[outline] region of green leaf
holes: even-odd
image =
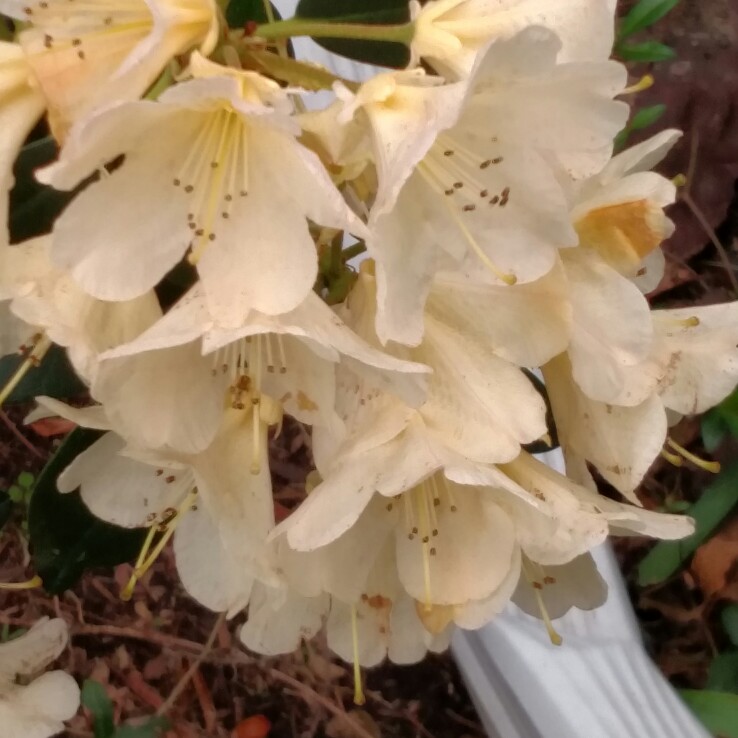
[[[734,437],[738,437],[738,389],[736,389],[718,405],[709,412],[708,415],[717,415],[725,425],[727,429]]]
[[[640,563],[638,570],[638,585],[645,586],[661,582],[673,575],[717,527],[738,502],[738,462],[735,462],[720,473],[713,482],[704,491],[700,499],[689,508],[688,514],[695,519],[696,527],[693,535],[678,541],[664,541],[657,543]]]
[[[718,655],[713,661],[710,666],[706,688],[710,690],[721,692],[730,692],[734,694],[738,694],[738,650],[733,650]]]
[[[231,0],[226,11],[226,20],[230,28],[243,28],[249,21],[253,21],[257,23],[266,23],[270,21],[266,12],[264,0]],[[272,11],[274,15],[274,20],[281,20],[281,16],[272,3]]]
[[[656,123],[664,114],[666,110],[666,105],[661,104],[647,107],[642,109],[635,113],[628,126],[631,131],[644,129]]]
[[[662,18],[678,4],[679,0],[641,0],[638,4],[634,6],[622,21],[619,28],[618,35],[618,41],[626,38],[631,35],[652,25]]]
[[[57,346],[52,346],[43,359],[40,366],[30,370],[8,398],[7,403],[26,402],[40,395],[47,395],[55,398],[64,399],[78,396],[86,391],[85,386],[77,376],[68,360],[64,349]],[[0,358],[0,388],[4,385],[13,375],[24,360],[16,354]]]
[[[346,23],[380,25],[391,25],[407,23],[410,19],[408,0],[340,0],[300,0],[297,6],[295,17],[306,19],[318,19]],[[331,52],[357,61],[386,67],[403,68],[407,66],[410,60],[410,50],[403,44],[372,41],[341,39],[315,38],[315,42]]]
[[[712,453],[721,445],[726,436],[730,431],[729,426],[717,408],[713,408],[702,416],[701,421],[701,433],[703,444],[708,452]]]
[[[48,594],[59,594],[74,584],[86,569],[93,567],[110,567],[134,559],[143,541],[144,531],[126,529],[106,523],[94,517],[85,506],[77,492],[66,494],[59,493],[56,486],[58,476],[77,455],[89,447],[101,435],[95,431],[78,428],[67,437],[57,453],[40,474],[32,495],[29,510],[29,532],[34,564]]]
[[[112,738],[158,738],[162,732],[168,730],[170,726],[169,722],[166,718],[157,716],[138,726],[133,726],[127,725],[119,727]]]
[[[16,482],[17,481],[18,485],[25,489],[30,489],[33,485],[35,481],[34,475],[30,472],[26,471],[19,472]]]
[[[35,177],[35,170],[54,161],[59,153],[57,145],[53,137],[47,137],[24,146],[17,159],[14,167],[15,184],[10,194],[9,225],[11,243],[17,243],[50,232],[57,217],[83,185],[71,192],[61,192],[38,182]]]
[[[84,683],[81,692],[81,702],[92,714],[94,721],[94,732],[95,738],[111,738],[115,733],[113,710],[113,705],[102,684],[96,681],[88,679]]]
[[[670,60],[676,58],[676,52],[670,47],[664,44],[654,41],[649,41],[636,44],[620,44],[616,46],[616,52],[624,61],[643,62],[660,62]]]
[[[721,611],[721,621],[726,633],[733,645],[738,646],[738,604],[729,604]]]
[[[712,733],[728,738],[738,738],[738,695],[722,692],[703,690],[697,690],[681,689],[679,694],[700,720]]]

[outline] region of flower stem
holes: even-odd
[[[409,23],[390,25],[342,23],[326,20],[302,19],[294,17],[290,19],[259,25],[254,32],[256,36],[269,40],[302,36],[354,39],[401,43],[409,45],[414,35],[414,23]]]

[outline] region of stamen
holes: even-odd
[[[721,469],[720,463],[716,461],[709,461],[702,459],[689,451],[677,443],[672,438],[667,438],[667,445],[685,459],[698,467],[715,474],[719,473]]]
[[[159,525],[155,525],[150,526],[145,539],[138,556],[132,573],[127,584],[121,592],[120,597],[121,601],[130,601],[134,590],[139,578],[136,573],[146,559],[149,550],[152,544]]]
[[[280,373],[285,374],[287,371],[287,362],[286,353],[283,340],[283,336],[281,334],[277,334],[276,337],[281,366],[280,367]]]
[[[660,453],[663,458],[676,467],[682,467],[684,463],[683,458],[666,450],[667,449],[662,449]]]
[[[351,623],[352,633],[353,655],[354,694],[354,704],[358,706],[364,705],[366,701],[365,695],[363,689],[361,671],[359,660],[358,623],[357,622],[357,609],[355,605],[351,606]]]
[[[648,89],[653,86],[655,81],[653,75],[649,74],[645,74],[638,82],[631,86],[624,89],[620,94],[623,95],[639,93]]]
[[[37,575],[24,582],[18,582],[0,583],[0,590],[8,590],[17,591],[33,589],[40,587],[43,585],[42,579]]]
[[[561,635],[557,632],[553,626],[546,607],[539,589],[534,587],[533,590],[538,606],[550,640],[553,645],[560,646],[563,642]]]
[[[524,557],[521,566],[522,572],[528,584],[532,587],[541,617],[545,625],[551,643],[558,646],[563,643],[563,639],[554,628],[542,597],[541,592],[543,584],[536,579],[532,574],[530,569],[534,562],[529,560]]]
[[[415,526],[414,517],[412,506],[412,501],[408,498],[409,494],[403,494],[402,499],[404,508],[406,528],[408,531],[408,539],[413,540],[415,536],[414,532],[418,530]]]
[[[39,366],[42,359],[52,345],[50,340],[45,336],[42,335],[30,351],[25,359],[0,391],[0,408],[31,369]]]
[[[687,185],[688,181],[687,176],[681,173],[673,177],[671,181],[674,186],[678,188],[681,188]]]
[[[274,357],[274,353],[270,334],[266,334],[265,339],[267,359],[267,371],[272,374],[275,370]]]
[[[431,579],[430,564],[429,542],[430,538],[429,534],[430,530],[425,485],[423,485],[417,489],[417,502],[419,510],[419,517],[421,522],[422,538],[422,549],[424,580],[424,597],[425,595],[424,610],[429,613],[432,609]]]
[[[173,535],[175,531],[185,514],[195,506],[193,504],[197,496],[197,490],[193,487],[178,508],[163,521],[150,527],[130,579],[125,588],[121,591],[120,598],[124,601],[130,600],[137,581],[141,579],[156,560]],[[151,547],[156,532],[162,532],[161,537],[149,555],[148,551]]]

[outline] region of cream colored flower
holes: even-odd
[[[57,139],[63,140],[72,125],[95,110],[114,102],[134,100],[142,96],[172,59],[197,47],[207,54],[214,48],[219,31],[215,0],[87,0],[83,3],[64,0],[0,0],[0,12],[29,24],[19,34],[20,43],[48,103],[50,124]]]
[[[43,236],[15,246],[0,247],[0,300],[10,300],[9,309],[16,320],[13,331],[23,339],[14,345],[15,349],[32,336],[45,334],[53,342],[66,348],[72,365],[88,384],[93,381],[97,371],[99,354],[104,351],[132,339],[155,322],[162,314],[153,291],[132,300],[114,303],[100,301],[83,292],[67,274],[53,265],[50,259],[51,237]]]
[[[267,423],[254,425],[250,408],[244,411],[226,410],[214,441],[200,453],[194,454],[155,451],[136,444],[136,439],[108,432],[74,460],[60,475],[58,485],[61,492],[70,492],[79,488],[84,502],[97,517],[125,527],[147,527],[150,536],[137,563],[133,582],[147,570],[163,546],[173,536],[178,572],[186,589],[192,596],[210,609],[236,614],[248,601],[255,575],[261,571],[261,558],[266,537],[274,522],[266,439]],[[109,430],[111,425],[101,406],[78,410],[48,398],[37,398],[45,407],[86,427]],[[259,469],[253,469],[253,448],[259,449]]]
[[[676,200],[676,187],[672,182],[650,170],[663,159],[681,135],[678,131],[667,130],[627,150],[614,157],[601,172],[583,181],[572,183],[571,201],[572,205],[571,215],[582,247],[594,250],[612,268],[636,282],[643,292],[647,292],[657,286],[663,272],[663,255],[659,246],[674,232],[674,225],[663,211]]]
[[[433,0],[422,6],[415,0],[411,4],[411,11],[415,24],[415,33],[411,48],[414,56],[427,60],[440,71],[462,76],[470,72],[478,55],[490,41],[511,36],[528,26],[539,25],[554,31],[562,41],[561,61],[604,61],[610,56],[614,39],[614,3],[609,0]]]
[[[422,343],[412,348],[390,347],[398,355],[426,365],[432,369],[428,382],[428,397],[417,410],[427,430],[440,443],[466,457],[484,463],[509,461],[519,453],[521,445],[535,441],[546,433],[545,408],[542,399],[519,367],[540,365],[565,348],[569,334],[569,318],[561,272],[557,270],[538,282],[512,287],[494,286],[470,281],[461,274],[439,273],[432,283],[423,318],[425,327]],[[366,262],[354,287],[340,313],[354,330],[368,342],[378,344],[374,321],[378,311],[377,282],[371,273],[371,262]],[[385,402],[371,382],[352,377],[345,367],[339,373],[338,411],[346,425],[361,428],[354,419],[371,410],[372,404]],[[323,430],[315,433],[318,455],[322,454]],[[395,417],[405,417],[395,401]],[[526,332],[516,328],[522,323],[531,326]]]
[[[297,308],[276,317],[250,310],[236,326],[225,326],[210,314],[202,288],[196,285],[157,323],[129,344],[108,352],[91,391],[94,397],[104,404],[117,425],[132,436],[139,435],[150,448],[168,447],[194,453],[207,446],[220,423],[224,402],[233,408],[256,407],[254,421],[259,417],[280,424],[283,411],[308,424],[323,426],[332,434],[341,433],[344,426],[335,411],[335,368],[337,363],[416,404],[423,402],[426,366],[394,358],[362,340],[312,291]]]
[[[14,163],[23,143],[31,130],[43,113],[45,105],[42,95],[34,88],[33,74],[19,45],[12,43],[0,41],[0,130],[2,134],[0,145],[0,245],[8,244],[8,195],[14,183],[12,170]]]
[[[553,267],[559,247],[576,245],[576,235],[569,220],[565,196],[550,160],[557,160],[579,178],[598,172],[610,157],[613,137],[627,119],[627,105],[612,100],[625,84],[625,69],[616,63],[556,64],[560,45],[554,34],[541,28],[531,28],[491,46],[468,82],[445,85],[432,84],[419,73],[385,74],[373,78],[352,97],[345,94],[347,115],[364,116],[373,136],[373,152],[379,184],[368,223],[367,247],[376,261],[379,296],[378,332],[383,341],[390,339],[415,344],[422,337],[422,309],[434,272],[473,262],[486,269],[486,278],[500,284],[534,281]]]
[[[46,618],[35,623],[29,631],[23,635],[0,645],[0,720],[3,736],[7,738],[48,738],[64,730],[64,722],[74,716],[80,705],[80,690],[72,676],[59,670],[37,675],[62,653],[67,644],[68,634],[66,623],[58,618],[50,620]]]
[[[295,120],[284,111],[288,95],[275,84],[251,72],[238,73],[219,67],[220,76],[214,76],[211,62],[193,63],[193,71],[203,76],[169,89],[155,102],[122,103],[92,117],[71,136],[58,162],[40,173],[38,177],[60,189],[71,189],[92,172],[102,172],[99,180],[86,188],[55,222],[52,259],[70,272],[84,290],[103,300],[130,300],[151,288],[190,250],[190,261],[196,263],[211,312],[226,326],[236,327],[251,309],[274,315],[297,308],[312,288],[317,272],[317,256],[307,219],[318,224],[361,231],[362,225],[350,212],[316,156],[295,140],[300,131]],[[111,173],[103,167],[121,153],[126,159]]]

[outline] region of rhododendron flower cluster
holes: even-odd
[[[593,608],[601,591],[586,592],[591,549],[615,533],[680,539],[694,529],[689,518],[647,511],[635,491],[655,458],[683,453],[668,434],[674,418],[703,411],[728,395],[738,381],[738,304],[652,311],[645,297],[664,273],[661,244],[674,230],[667,213],[677,187],[653,170],[680,135],[671,130],[614,155],[612,142],[629,117],[627,70],[610,57],[615,12],[611,0],[435,0],[409,8],[409,67],[382,70],[360,83],[284,55],[280,38],[300,32],[300,19],[229,30],[215,0],[0,2],[0,11],[20,21],[17,41],[0,43],[0,263],[4,354],[23,343],[30,372],[52,342],[61,345],[89,390],[90,404],[82,408],[40,396],[40,409],[101,433],[57,479],[60,492],[77,490],[94,515],[120,526],[146,529],[146,539],[123,597],[128,597],[171,538],[182,583],[192,596],[213,610],[248,614],[240,635],[247,647],[264,654],[286,653],[324,629],[331,649],[359,668],[388,658],[406,664],[447,646],[453,628],[480,628],[513,600],[537,605],[554,642],[558,639],[542,597],[570,575],[581,582],[575,605]],[[36,180],[72,197],[47,235],[11,245],[6,224],[13,163],[27,134],[44,115],[59,148],[57,160],[35,171]],[[310,428],[315,466],[302,498],[275,514],[268,448],[289,418]],[[567,475],[553,471],[534,455],[559,443],[567,460]],[[309,91],[331,90],[332,101],[316,110]],[[611,484],[623,498],[599,494],[594,475]]]

